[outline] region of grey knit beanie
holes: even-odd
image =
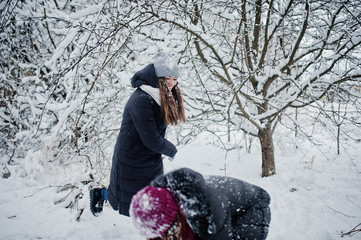
[[[164,77],[168,76],[179,77],[179,69],[176,62],[172,58],[168,53],[162,52],[158,52],[155,57],[154,61],[154,65],[155,71],[157,77]]]

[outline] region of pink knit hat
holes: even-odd
[[[137,231],[143,236],[149,238],[154,238],[162,236],[169,228],[175,220],[178,212],[178,206],[177,202],[171,193],[166,188],[162,188],[147,186],[134,195],[130,207],[130,216]]]

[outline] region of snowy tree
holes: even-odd
[[[193,125],[181,133],[178,140],[185,142],[201,131],[214,131],[217,137],[233,132],[239,135],[245,133],[259,139],[262,147],[263,177],[276,173],[274,156],[273,133],[281,119],[290,116],[290,110],[313,106],[323,109],[319,101],[329,95],[335,86],[351,93],[353,98],[347,102],[358,111],[360,91],[350,91],[360,87],[360,7],[357,1],[260,1],[170,1],[118,1],[78,0],[30,1],[3,1],[0,5],[1,11],[1,83],[0,98],[1,140],[0,145],[3,164],[26,157],[29,152],[42,151],[47,156],[46,161],[64,163],[80,161],[91,169],[99,169],[105,177],[111,155],[105,149],[110,147],[118,130],[125,101],[130,94],[129,81],[131,75],[143,65],[149,63],[153,55],[160,49],[174,52],[182,68],[182,77],[180,83],[184,92],[188,118]],[[323,111],[334,123],[345,112]]]
[[[1,96],[1,164],[10,164],[17,158],[16,164],[31,162],[31,152],[41,151],[43,165],[47,162],[55,162],[62,164],[81,161],[90,168],[100,167],[103,178],[107,171],[110,157],[104,151],[120,124],[122,107],[127,96],[129,76],[124,70],[125,66],[135,59],[129,46],[132,42],[132,32],[139,24],[129,25],[138,16],[128,15],[133,7],[116,1],[109,2],[89,1],[57,1],[8,1],[1,3],[2,12],[1,25]],[[31,170],[23,172],[26,176]]]
[[[1,17],[1,32],[0,36],[1,46],[1,95],[0,99],[1,103],[1,113],[0,117],[1,121],[1,144],[0,142],[2,160],[12,164],[14,157],[24,157],[24,152],[20,149],[32,148],[36,150],[40,147],[28,133],[38,122],[38,118],[41,108],[36,100],[38,94],[50,85],[46,76],[48,69],[41,63],[48,52],[48,46],[39,28],[39,22],[34,18],[21,19],[17,16],[18,8],[21,2],[17,1],[5,1],[1,3],[2,12]],[[49,112],[48,115],[50,121],[55,121],[53,113]],[[36,40],[33,36],[37,36]]]
[[[1,23],[1,63],[1,113],[0,117],[1,135],[0,147],[3,176],[9,177],[11,173],[6,168],[10,165],[17,165],[17,176],[32,178],[46,169],[70,169],[80,165],[81,182],[69,183],[60,188],[58,192],[69,191],[68,197],[57,200],[54,204],[67,203],[66,207],[77,208],[77,201],[82,198],[82,185],[94,181],[101,181],[108,176],[111,155],[108,150],[113,148],[113,141],[119,129],[124,102],[130,94],[129,86],[130,72],[134,71],[135,48],[132,37],[144,20],[139,13],[131,14],[137,5],[116,1],[56,1],[7,1],[1,3],[2,14]],[[78,220],[83,211],[78,209]],[[137,45],[138,49],[145,46]]]
[[[273,133],[279,121],[288,109],[304,107],[316,103],[323,98],[335,84],[360,87],[360,51],[361,35],[359,15],[361,9],[357,1],[297,1],[293,0],[275,1],[199,1],[179,1],[145,2],[141,11],[167,24],[174,26],[183,31],[187,44],[187,63],[192,67],[192,81],[188,81],[191,92],[188,102],[195,109],[199,109],[199,116],[212,115],[212,120],[218,124],[231,124],[233,130],[245,132],[259,138],[262,150],[262,176],[269,176],[276,173],[274,154]]]

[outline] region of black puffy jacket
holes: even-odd
[[[160,107],[152,97],[138,87],[144,84],[156,87],[157,78],[156,77],[153,64],[151,64],[135,74],[132,79],[132,86],[137,88],[129,99],[125,107],[120,131],[118,135],[113,154],[111,172],[107,195],[109,202],[114,210],[119,210],[119,213],[124,215],[129,216],[129,208],[132,196],[145,186],[149,185],[150,181],[159,175],[163,174],[163,164],[161,154],[172,157],[176,154],[177,150],[173,144],[164,138],[167,126],[162,116]]]
[[[158,177],[152,181],[151,185],[157,187],[164,187],[173,192],[180,202],[181,209],[189,225],[198,239],[216,240],[241,239],[254,239],[261,240],[267,237],[270,220],[270,210],[269,205],[270,201],[270,197],[266,191],[259,187],[238,179],[234,178],[219,176],[203,176],[199,173],[187,168],[183,168]]]

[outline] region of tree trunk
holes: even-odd
[[[274,152],[274,148],[272,135],[272,131],[270,126],[268,126],[264,129],[259,131],[258,136],[258,137],[260,141],[262,152],[262,177],[273,176],[276,172],[275,165]]]

